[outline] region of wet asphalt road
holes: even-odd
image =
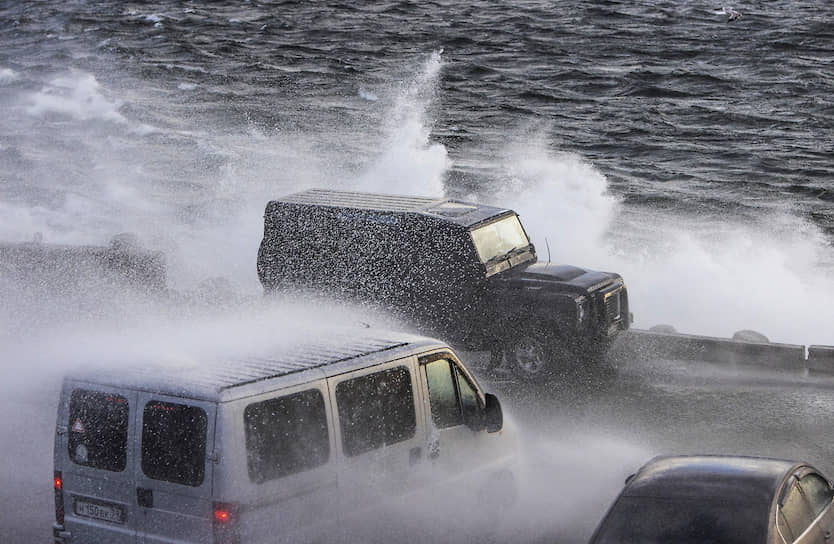
[[[507,410],[520,425],[528,442],[527,465],[530,472],[518,517],[530,521],[524,525],[523,542],[587,542],[595,526],[621,488],[626,477],[655,455],[704,453],[769,456],[805,460],[823,471],[830,478],[834,477],[834,434],[830,418],[834,410],[834,375],[809,374],[803,370],[791,371],[763,370],[748,366],[732,366],[695,361],[626,358],[611,362],[617,370],[605,373],[576,370],[545,386],[525,387],[490,376],[483,384],[499,393]]]
[[[500,395],[507,416],[519,426],[523,442],[524,474],[521,480],[520,499],[498,534],[497,541],[532,542],[584,542],[620,488],[625,477],[654,455],[672,453],[717,453],[775,456],[807,460],[834,477],[834,435],[831,431],[830,415],[834,410],[834,376],[737,368],[701,362],[634,359],[616,361],[616,371],[599,373],[575,371],[548,385],[522,386],[497,375],[481,373],[483,386]],[[5,460],[0,471],[3,514],[0,518],[0,543],[50,542],[53,511],[51,483],[52,465],[52,436],[59,380],[46,377],[41,383],[10,382],[0,388],[0,433]],[[474,367],[478,362],[477,354],[461,354]]]

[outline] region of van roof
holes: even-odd
[[[237,355],[223,355],[187,358],[181,356],[167,360],[135,361],[128,365],[103,370],[99,367],[74,374],[67,378],[166,395],[221,402],[258,394],[276,387],[275,380],[281,379],[280,387],[289,386],[378,364],[424,350],[444,345],[436,340],[402,333],[352,329],[345,331],[332,331],[312,337],[299,339]]]
[[[469,227],[497,216],[515,212],[509,209],[445,198],[435,198],[333,190],[319,189],[312,189],[282,197],[269,203],[280,203],[310,206],[386,212],[397,214],[413,213],[427,216],[460,226]]]

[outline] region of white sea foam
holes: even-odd
[[[126,124],[128,120],[118,111],[123,104],[120,100],[107,97],[103,92],[102,87],[92,74],[76,71],[54,78],[38,92],[30,96],[30,102],[27,112],[35,116],[44,116],[50,114],[58,114],[67,115],[80,120],[89,120],[94,119]]]
[[[451,165],[445,145],[430,142],[431,123],[427,116],[434,100],[443,63],[440,50],[433,53],[413,79],[405,84],[396,94],[393,105],[385,121],[385,136],[381,143],[382,151],[358,180],[357,189],[400,194],[440,196],[445,192],[443,177]]]
[[[6,85],[18,80],[20,77],[18,73],[11,69],[7,68],[0,68],[0,85]]]
[[[600,248],[605,246],[605,234],[617,211],[617,199],[608,192],[606,178],[589,163],[578,156],[547,149],[541,138],[525,139],[521,142],[509,144],[499,169],[504,175],[502,184],[494,195],[490,195],[490,203],[513,208],[521,214],[529,235],[539,249],[540,258],[546,259],[548,244],[553,259],[560,262],[584,263],[588,266],[605,267],[605,259],[601,259]]]
[[[607,191],[607,179],[591,165],[577,156],[547,149],[542,136],[510,144],[499,168],[507,177],[494,194],[482,196],[483,200],[517,209],[538,250],[540,259],[546,260],[548,242],[553,261],[622,273],[629,287],[631,306],[638,328],[671,323],[679,332],[729,337],[740,329],[758,330],[772,341],[806,344],[832,343],[830,323],[834,322],[834,271],[827,263],[834,262],[834,248],[827,244],[821,231],[789,210],[774,210],[753,225],[729,219],[716,221],[656,210],[629,216],[629,224],[624,226],[617,215],[621,212],[617,199]],[[628,247],[614,244],[616,239]]]
[[[378,101],[379,97],[374,93],[364,88],[360,88],[358,91],[358,95],[364,100],[372,102]]]

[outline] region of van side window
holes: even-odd
[[[405,367],[398,367],[343,381],[336,386],[336,399],[338,407],[343,449],[347,456],[355,456],[380,447],[406,440],[414,436],[416,432],[416,417],[410,371]]]
[[[324,399],[322,393],[316,389],[312,389],[247,405],[244,411],[244,423],[249,479],[259,483],[317,467],[327,462],[330,452],[330,448]]]
[[[129,406],[126,398],[115,394],[77,389],[71,393],[69,410],[68,433],[68,452],[71,460],[77,464],[97,469],[119,472],[125,470],[127,445]]]
[[[472,385],[460,369],[454,365],[460,395],[461,405],[464,421],[471,422],[478,416],[480,409],[477,393]]]
[[[445,359],[440,359],[424,364],[425,368],[428,386],[432,418],[435,427],[441,429],[463,424],[463,420],[457,396],[455,381],[449,361]]]
[[[205,460],[207,417],[205,411],[198,407],[152,400],[146,404],[143,415],[141,450],[141,468],[145,475],[152,479],[197,487],[202,484],[205,470]]]

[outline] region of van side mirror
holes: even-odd
[[[500,402],[496,396],[487,392],[485,395],[485,427],[487,432],[492,433],[500,431],[503,427],[503,414]]]

